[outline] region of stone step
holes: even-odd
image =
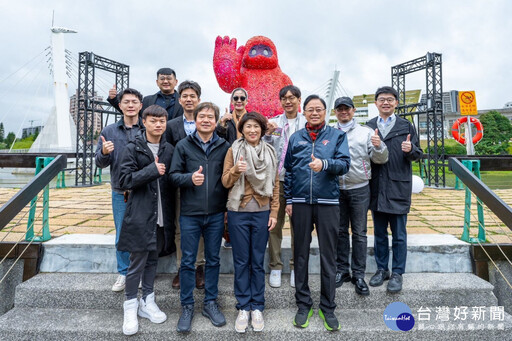
[[[413,307],[428,306],[432,307],[441,306],[497,306],[497,300],[492,291],[492,285],[472,274],[462,273],[419,273],[404,274],[403,290],[397,294],[389,294],[386,290],[386,283],[379,287],[370,287],[370,295],[366,297],[356,295],[352,283],[344,283],[336,292],[336,304],[341,309],[384,309],[389,303],[399,301]],[[116,274],[74,273],[47,273],[40,274],[16,287],[15,307],[93,309],[116,309],[121,306],[124,299],[124,293],[111,292],[111,287],[116,278]],[[266,309],[295,308],[295,290],[289,286],[289,275],[283,275],[282,281],[283,285],[279,288],[270,288],[266,279]],[[176,309],[180,307],[179,291],[171,288],[172,275],[162,274],[157,276],[155,283],[155,291],[158,304],[167,309]],[[226,308],[234,308],[236,304],[233,289],[233,275],[221,274],[219,280],[219,304]],[[314,303],[318,303],[320,294],[320,275],[309,275],[309,284]],[[195,290],[195,302],[200,305],[204,297],[203,290]],[[370,276],[367,276],[367,284]]]
[[[425,321],[419,321],[417,311],[412,310],[416,323],[413,329],[407,332],[399,332],[389,329],[384,322],[383,309],[338,309],[336,313],[341,323],[341,330],[335,333],[326,331],[316,309],[308,328],[300,329],[293,326],[292,321],[296,311],[293,307],[283,309],[269,309],[264,311],[265,329],[261,332],[255,332],[249,328],[243,339],[259,340],[263,339],[272,340],[330,340],[334,339],[353,340],[489,340],[509,340],[512,332],[512,317],[505,312],[503,321],[473,321],[468,317],[466,321],[455,322]],[[0,317],[0,333],[3,341],[17,340],[127,340],[122,331],[123,313],[121,307],[110,310],[92,310],[16,308]],[[192,324],[192,332],[186,336],[194,340],[228,340],[241,337],[233,330],[237,312],[232,309],[224,311],[228,324],[220,328],[214,327],[197,309]],[[168,320],[161,324],[154,324],[145,319],[139,318],[139,332],[129,340],[178,340],[184,337],[176,332],[176,328],[179,312],[163,309],[168,315]]]
[[[116,261],[113,235],[71,234],[56,238],[44,243],[44,255],[40,268],[42,272],[91,272],[116,273]],[[469,251],[470,244],[461,241],[451,235],[431,234],[414,235],[410,234],[408,238],[408,251],[406,269],[406,273],[439,272],[472,272],[471,261]],[[310,254],[309,273],[314,274],[320,274],[320,258],[317,238],[313,237]],[[233,262],[231,249],[221,247],[220,254],[221,273],[233,273]],[[282,244],[283,273],[290,273],[289,261],[292,254],[290,236],[284,236]],[[175,255],[159,258],[158,273],[176,273]],[[374,259],[373,236],[368,236],[368,253],[366,271],[370,273],[376,272],[376,264]],[[268,269],[268,252],[265,258],[265,269]]]

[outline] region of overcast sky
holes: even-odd
[[[51,10],[55,10],[55,26],[75,29],[79,33],[66,35],[66,46],[76,60],[79,52],[88,51],[130,65],[130,86],[139,89],[145,96],[157,92],[155,72],[158,68],[168,66],[176,70],[178,81],[189,79],[199,82],[203,89],[202,101],[210,100],[224,108],[230,98],[218,86],[213,72],[212,59],[216,35],[235,37],[240,45],[256,34],[269,37],[276,45],[281,69],[306,93],[317,89],[331,77],[335,68],[339,69],[341,83],[348,96],[374,92],[377,87],[391,84],[391,66],[434,52],[442,53],[443,90],[476,90],[478,109],[500,108],[512,98],[512,19],[512,1],[440,1],[436,0],[424,1],[289,1],[200,1],[196,0],[178,1],[96,1],[1,1],[0,5],[1,53],[0,60],[0,118],[7,131],[17,131],[22,127],[43,124],[53,103],[51,84],[44,49],[50,45]],[[406,77],[406,89],[425,89],[425,71]],[[106,96],[112,81],[106,74],[98,82],[100,95]],[[75,72],[69,82],[70,93],[77,87],[77,76]]]

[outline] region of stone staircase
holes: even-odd
[[[394,294],[386,293],[386,285],[376,288],[370,287],[370,296],[362,297],[356,294],[352,283],[346,283],[336,291],[337,315],[341,324],[341,331],[334,333],[326,331],[318,314],[320,287],[317,245],[313,241],[310,260],[310,286],[316,310],[307,329],[293,327],[292,322],[296,309],[293,288],[289,288],[289,277],[286,264],[281,288],[266,287],[265,330],[259,334],[249,329],[243,339],[300,340],[307,339],[316,340],[333,339],[356,340],[512,340],[512,316],[507,313],[491,314],[498,304],[492,285],[472,274],[468,245],[452,237],[418,235],[408,237],[408,260],[402,293]],[[83,238],[75,235],[57,238],[45,244],[45,254],[41,265],[42,273],[16,287],[14,308],[0,317],[0,340],[107,340],[128,339],[122,333],[124,294],[110,291],[116,276],[112,262],[114,255],[110,240],[88,236]],[[139,317],[139,333],[129,339],[146,340],[171,340],[178,339],[209,340],[229,340],[242,337],[233,330],[236,314],[230,250],[221,249],[221,273],[219,283],[219,303],[227,318],[227,326],[215,328],[201,313],[203,294],[202,290],[195,290],[196,310],[191,334],[181,336],[175,331],[180,311],[179,291],[171,288],[174,259],[170,257],[162,258],[159,267],[161,273],[156,277],[155,288],[157,303],[168,315],[168,320],[159,326]],[[415,322],[414,328],[406,332],[390,330],[384,321],[384,310],[392,302],[401,302],[410,306]],[[367,283],[374,267],[372,243],[369,239]],[[456,320],[455,310],[467,306],[466,320]],[[290,257],[289,240],[284,239],[283,258]],[[484,315],[471,313],[474,308],[485,311]]]

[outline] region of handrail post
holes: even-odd
[[[25,241],[36,241],[41,242],[46,241],[51,239],[51,236],[49,228],[49,183],[43,188],[43,216],[42,235],[35,237],[34,235],[35,219],[35,215],[37,203],[37,195],[31,201],[29,216],[27,224],[27,231],[25,237]],[[54,157],[36,157],[36,167],[35,176],[45,167],[53,161]]]
[[[481,200],[480,200],[477,195],[476,199],[477,203],[478,221],[478,237],[474,238],[470,237],[471,213],[471,200],[472,194],[470,189],[466,185],[465,192],[465,201],[464,224],[464,228],[461,240],[472,243],[482,242],[486,242],[485,231],[485,227],[483,211],[483,205]],[[463,160],[462,164],[479,179],[481,179],[480,170],[480,160]]]

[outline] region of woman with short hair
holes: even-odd
[[[248,325],[250,312],[251,323],[254,331],[262,331],[264,327],[263,319],[265,280],[264,259],[269,232],[275,227],[279,203],[279,182],[277,170],[278,161],[273,147],[261,139],[267,128],[267,121],[260,113],[251,112],[244,115],[238,123],[238,130],[242,136],[232,144],[225,157],[222,184],[229,189],[227,208],[228,208],[228,223],[232,246],[235,275],[234,286],[235,296],[238,302],[236,306],[239,311],[235,324],[235,330],[241,333],[245,332]]]

